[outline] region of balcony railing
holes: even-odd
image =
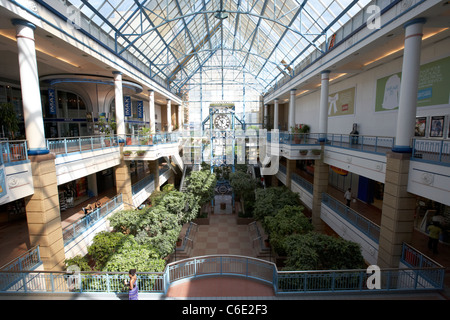
[[[126,146],[135,146],[150,145],[148,146],[156,145],[172,143],[176,143],[179,141],[179,137],[181,136],[179,132],[173,132],[169,133],[162,133],[146,135],[126,135],[125,142]]]
[[[27,142],[24,140],[15,140],[13,141],[7,140],[0,141],[1,147],[2,156],[0,160],[0,164],[2,163],[7,164],[15,162],[28,160],[27,146]]]
[[[323,192],[322,197],[322,203],[326,205],[344,219],[349,222],[364,234],[377,243],[379,242],[380,231],[380,227],[352,209],[348,207],[343,203]]]
[[[331,146],[356,150],[361,151],[381,154],[385,154],[386,152],[391,150],[394,146],[395,138],[391,137],[373,136],[362,135],[340,134],[327,134],[326,144]]]
[[[178,261],[168,264],[163,272],[155,273],[137,273],[139,293],[166,293],[172,283],[182,280],[203,277],[234,276],[256,280],[272,285],[276,294],[318,292],[369,292],[373,289],[367,288],[367,281],[372,274],[363,269],[350,270],[292,271],[278,271],[276,265],[271,262],[249,257],[229,255],[214,255],[197,257]],[[0,272],[0,292],[11,294],[16,293],[72,293],[77,294],[94,292],[99,293],[126,293],[127,290],[122,282],[128,278],[127,273],[109,272],[79,272],[75,273],[59,272],[31,271],[11,272]],[[410,291],[439,290],[443,288],[445,268],[401,268],[397,269],[386,269],[380,270],[380,278],[381,288],[373,291]],[[423,274],[433,269],[437,276],[433,282],[424,281]]]
[[[102,218],[118,208],[123,203],[122,194],[116,195],[116,197],[104,204],[99,208],[95,210],[91,213],[82,218],[67,226],[62,230],[64,243],[65,245],[77,237],[88,229],[98,221]]]
[[[119,141],[118,136],[112,135],[114,136],[97,136],[77,137],[55,138],[47,139],[47,147],[51,153],[58,155],[63,154],[67,154],[76,152],[91,151],[105,148],[109,147],[118,146]]]
[[[450,140],[424,139],[426,138],[414,138],[412,141],[413,150],[412,154],[412,158],[415,160],[430,162],[443,165],[450,165]]]
[[[37,265],[41,262],[39,246],[36,246],[21,255],[12,261],[5,265],[0,268],[1,271],[16,271],[31,270]]]

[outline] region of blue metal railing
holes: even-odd
[[[395,138],[391,137],[371,136],[361,135],[339,134],[327,134],[326,144],[331,146],[344,148],[373,153],[384,154],[388,151],[392,150],[394,146]]]
[[[90,151],[111,147],[119,145],[119,138],[115,135],[110,136],[98,136],[76,137],[55,138],[47,139],[47,147],[51,153],[57,154],[55,155],[66,154],[75,152]]]
[[[344,219],[349,222],[364,234],[377,243],[379,242],[380,231],[380,227],[352,209],[348,207],[343,203],[323,192],[322,197],[322,203],[326,205]]]
[[[63,239],[65,245],[77,237],[84,232],[102,218],[117,209],[123,203],[122,194],[119,194],[111,200],[104,204],[99,208],[95,210],[91,213],[82,218],[67,226],[63,230]]]
[[[413,138],[412,141],[413,150],[412,153],[412,159],[417,160],[439,164],[450,165],[450,140],[442,140],[419,138]]]
[[[138,193],[143,189],[149,184],[154,181],[154,174],[150,174],[132,185],[132,195],[134,195]]]
[[[12,261],[5,265],[0,268],[1,271],[14,271],[31,270],[41,263],[39,246],[36,246],[21,255]]]
[[[267,261],[249,257],[230,255],[211,255],[191,258],[174,262],[167,265],[163,272],[153,273],[137,273],[139,293],[166,293],[172,283],[182,280],[211,276],[236,276],[260,281],[273,286],[275,294],[317,292],[368,292],[372,289],[367,287],[367,281],[372,274],[363,269],[349,270],[292,271],[278,271],[274,263]],[[110,272],[80,272],[76,273],[58,272],[23,272],[0,272],[0,292],[19,293],[39,292],[46,293],[86,293],[90,292],[105,293],[123,293],[128,292],[122,282],[129,277],[126,273]],[[445,268],[399,268],[380,270],[381,288],[374,291],[408,291],[441,290],[443,286]],[[429,275],[432,271],[434,276],[433,281],[429,281],[424,278],[424,274]]]
[[[125,145],[130,146],[138,146],[149,145],[149,146],[162,144],[173,143],[178,143],[179,139],[181,136],[180,132],[176,131],[177,132],[165,133],[161,133],[146,135],[125,135]]]
[[[311,194],[313,194],[313,184],[308,181],[297,174],[292,172],[291,179],[301,187],[307,191]]]
[[[23,161],[28,160],[27,145],[27,141],[23,140],[0,140],[1,150],[2,156],[0,160],[0,164],[8,164],[19,161]]]

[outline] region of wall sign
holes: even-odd
[[[131,97],[129,96],[124,96],[124,116],[126,117],[130,117],[132,116],[132,112]]]

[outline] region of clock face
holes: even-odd
[[[227,115],[221,114],[220,114],[216,116],[214,120],[214,127],[217,129],[222,129],[222,130],[230,128],[231,123],[230,119]]]

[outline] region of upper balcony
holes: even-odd
[[[434,200],[446,205],[450,205],[449,189],[450,181],[450,140],[443,140],[419,138],[414,138],[412,142],[413,150],[410,163],[408,185],[407,190],[412,193]]]
[[[27,142],[23,140],[17,141],[3,140],[0,141],[2,156],[0,159],[0,204],[7,203],[30,195],[34,193],[33,179],[32,178],[31,164],[28,159],[27,148]]]

